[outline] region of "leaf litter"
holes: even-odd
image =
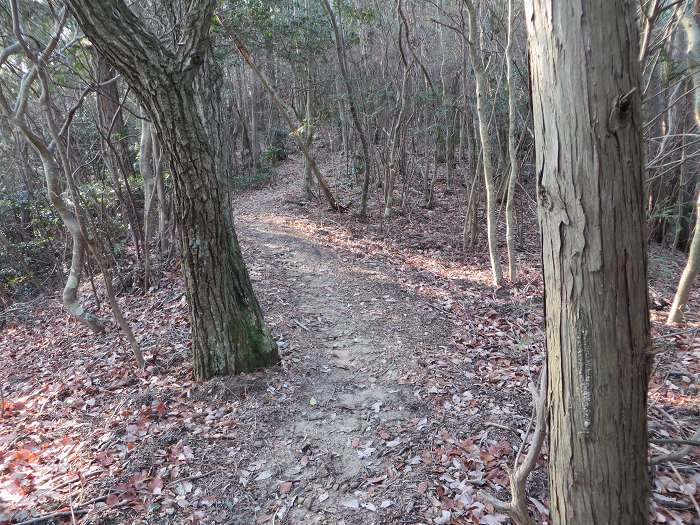
[[[420,208],[410,194],[404,212],[391,222],[363,222],[350,215],[331,214],[298,196],[300,161],[295,157],[285,164],[272,187],[239,196],[236,210],[239,233],[250,273],[283,357],[282,367],[200,383],[192,381],[186,302],[176,267],[162,273],[159,287],[147,295],[123,294],[118,298],[141,343],[149,365],[143,373],[134,373],[128,347],[114,328],[95,336],[68,319],[54,298],[8,321],[0,338],[2,401],[0,436],[0,524],[12,524],[48,515],[47,523],[93,523],[141,521],[147,523],[393,523],[509,523],[478,495],[481,490],[506,500],[509,486],[506,472],[525,434],[531,411],[529,390],[543,364],[542,288],[532,213],[523,209],[519,286],[494,291],[489,285],[488,259],[483,248],[464,256],[459,249],[462,191],[448,196],[438,186],[435,210]],[[664,298],[672,296],[678,272],[661,271],[671,265],[680,271],[682,259],[652,248],[650,266],[653,332],[661,343],[650,387],[650,436],[659,440],[688,438],[700,423],[698,318],[682,331],[664,328]],[[693,523],[700,485],[700,460],[696,453],[681,463],[653,467],[652,515],[655,523]],[[532,514],[545,523],[548,500],[544,451],[530,480],[528,494]],[[342,178],[334,186],[345,202],[357,198],[357,192]],[[321,154],[325,171],[341,173],[339,158]],[[654,454],[674,449],[663,442],[652,446]],[[700,299],[695,291],[691,304],[697,312]],[[96,308],[85,292],[87,306]]]

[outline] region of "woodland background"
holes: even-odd
[[[508,472],[536,424],[537,376],[544,362],[543,291],[535,150],[525,18],[521,1],[228,0],[217,4],[206,61],[215,64],[193,89],[217,128],[223,166],[215,192],[225,214],[233,213],[246,265],[282,365],[223,379],[208,363],[192,362],[191,314],[181,270],[191,253],[183,249],[180,204],[204,189],[179,184],[172,163],[182,163],[149,115],[158,102],[144,102],[126,80],[84,35],[72,13],[58,1],[0,0],[0,355],[0,524],[61,520],[90,523],[220,523],[507,523],[513,516],[488,497],[508,500]],[[655,360],[648,389],[653,520],[658,523],[695,523],[699,519],[698,388],[700,369],[698,266],[698,197],[700,190],[697,96],[700,56],[693,2],[647,0],[634,7],[639,36],[649,292]],[[188,2],[143,1],[129,7],[165,49],[188,46],[183,28]],[[538,521],[547,518],[546,450],[536,462],[524,504]]]

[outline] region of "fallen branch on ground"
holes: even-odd
[[[68,517],[77,514],[87,513],[88,511],[86,507],[106,500],[108,496],[107,495],[101,496],[88,501],[78,508],[74,507],[68,510],[49,513],[20,522],[14,525],[28,525],[64,517]]]
[[[700,446],[700,428],[698,428],[690,439],[686,440],[666,440],[666,442],[686,443],[686,445],[675,452],[665,454],[657,456],[651,457],[650,461],[650,465],[655,465],[670,461],[676,461],[682,459],[690,453],[693,447]]]

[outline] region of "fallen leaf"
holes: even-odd
[[[357,510],[360,508],[360,504],[358,499],[352,499],[342,503],[342,506],[348,508],[352,509]]]
[[[374,484],[380,483],[380,482],[384,481],[387,477],[387,475],[383,475],[376,477],[367,479],[367,483]]]
[[[273,476],[271,471],[262,471],[253,479],[256,481],[261,481],[269,479]]]
[[[156,476],[149,482],[148,487],[152,494],[156,495],[160,495],[162,493],[163,483],[162,479],[160,477]]]

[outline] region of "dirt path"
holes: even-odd
[[[394,491],[385,483],[397,457],[406,452],[407,442],[400,434],[411,424],[417,433],[427,427],[428,408],[404,380],[412,367],[418,366],[411,355],[417,343],[435,341],[435,330],[448,337],[451,331],[435,310],[418,301],[406,302],[411,294],[392,281],[390,271],[353,254],[330,248],[301,227],[290,226],[294,219],[280,210],[287,187],[281,186],[242,206],[237,213],[237,227],[247,258],[255,263],[264,260],[269,271],[252,273],[267,304],[267,317],[276,333],[288,333],[289,340],[281,340],[287,390],[293,390],[272,439],[267,439],[249,478],[271,476],[268,483],[253,489],[253,500],[263,504],[263,511],[269,512],[270,494],[288,495],[273,506],[278,519],[286,517],[293,523],[337,523],[343,515],[346,523],[379,522],[406,513],[392,493],[401,489],[401,479],[394,479]],[[265,287],[285,284],[285,295],[266,294]],[[259,500],[266,490],[268,494],[265,503]]]

